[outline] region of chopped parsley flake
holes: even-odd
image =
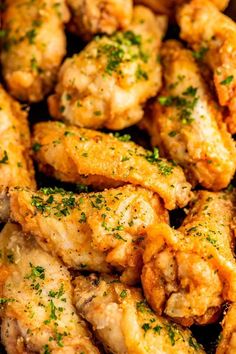
[[[33,144],[32,148],[34,152],[37,152],[41,149],[42,145],[41,144],[36,142],[36,143]]]
[[[152,311],[148,306],[146,300],[142,301],[136,303],[136,307],[137,311],[138,311],[142,313],[152,313]]]
[[[127,291],[126,290],[122,290],[120,294],[120,296],[122,299],[126,298],[127,294]]]
[[[172,346],[174,346],[176,341],[175,338],[176,335],[174,325],[168,324],[167,323],[166,328],[167,332]]]
[[[0,164],[8,164],[9,159],[8,156],[7,152],[8,151],[4,150],[2,159],[0,160]]]
[[[172,131],[167,134],[171,137],[175,137],[178,133],[176,131]]]
[[[143,53],[141,46],[142,44],[142,40],[140,35],[136,35],[133,31],[127,31],[125,32],[117,32],[108,38],[109,42],[105,44],[101,44],[98,48],[97,57],[101,55],[106,55],[107,59],[106,67],[105,68],[105,72],[110,75],[114,72],[122,73],[119,71],[121,63],[132,61],[139,58],[142,62],[146,63],[149,57],[147,53]],[[147,75],[139,65],[136,73],[137,79],[147,79]],[[100,40],[98,39],[102,37],[97,36],[95,40]]]
[[[34,281],[38,278],[43,280],[44,278],[45,280],[45,269],[43,267],[39,266],[35,266],[31,263],[30,262],[31,273],[27,276],[24,278],[28,279],[32,279],[30,280]]]
[[[153,152],[148,151],[145,157],[147,161],[153,164],[156,164],[159,170],[162,175],[167,176],[171,174],[173,170],[173,166],[167,163],[161,159],[159,157],[159,152],[158,148],[154,148]]]
[[[14,302],[15,300],[16,299],[8,298],[0,298],[0,305],[2,305],[6,304],[10,302]]]
[[[235,76],[231,75],[227,77],[227,78],[220,82],[221,85],[228,85],[233,81],[234,77]]]
[[[140,65],[139,64],[136,72],[136,79],[139,80],[148,80],[148,76],[147,72],[142,69]]]
[[[126,142],[130,141],[131,140],[131,136],[128,134],[121,135],[119,132],[115,132],[114,135],[115,137],[121,141]]]
[[[35,38],[37,34],[36,29],[34,28],[26,32],[26,37],[28,40],[30,44],[34,44],[35,42]]]
[[[198,60],[203,60],[203,59],[205,55],[209,49],[210,48],[205,47],[201,47],[198,51],[193,51],[192,54],[193,57]]]
[[[159,159],[159,152],[158,148],[154,147],[153,152],[148,151],[146,157],[147,161],[153,163],[158,161]]]
[[[83,211],[81,214],[81,217],[79,221],[81,223],[85,223],[87,219],[86,215]]]
[[[198,350],[202,347],[197,343],[196,339],[191,336],[189,338],[188,344],[189,342],[190,347],[195,348],[193,349]]]
[[[178,112],[178,117],[184,125],[185,124],[190,124],[192,123],[194,119],[192,116],[193,111],[198,101],[197,90],[198,89],[191,86],[189,86],[182,94],[181,96],[159,96],[158,101],[161,105],[166,106],[173,106],[177,108]]]
[[[149,329],[150,331],[151,327],[149,323],[144,323],[142,326],[142,328],[145,332],[146,333]]]

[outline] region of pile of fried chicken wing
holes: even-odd
[[[236,354],[236,261],[234,252],[236,232],[236,192],[233,181],[236,168],[236,147],[233,136],[236,132],[236,23],[222,12],[229,5],[226,0],[16,0],[4,0],[1,7],[0,162],[0,300],[1,342],[8,354],[181,354],[208,353],[208,349],[192,334],[192,329],[218,323],[222,331],[215,344],[215,354]],[[47,105],[51,120],[47,121],[43,115],[38,123],[29,118],[29,112],[36,103]],[[84,46],[72,56],[68,53],[67,44],[68,33]],[[141,137],[150,137],[144,144],[126,132],[135,128]],[[166,34],[173,26],[180,29],[175,39],[166,39]],[[54,183],[39,188],[39,174]]]

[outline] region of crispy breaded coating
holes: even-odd
[[[4,89],[0,85],[0,165],[0,185],[6,187],[13,187],[17,186],[35,188],[34,172],[31,159],[29,153],[31,144],[30,139],[30,134],[27,119],[27,113],[21,109],[20,104],[9,96]]]
[[[190,3],[183,6],[178,13],[177,19],[181,29],[180,37],[187,41],[195,51],[195,56],[204,59],[213,72],[214,83],[220,104],[224,106],[228,107],[229,113],[226,120],[231,133],[236,133],[236,73],[236,64],[235,60],[236,52],[236,25],[234,21],[222,13],[208,0],[192,0]]]
[[[0,190],[10,187],[17,187],[15,186],[35,188],[34,172],[30,154],[31,141],[30,140],[30,134],[27,119],[27,113],[21,109],[20,104],[11,98],[6,92],[0,84]]]
[[[167,209],[173,209],[177,206],[185,206],[188,202],[190,198],[190,192],[191,186],[186,180],[181,168],[172,163],[158,157],[158,151],[151,152],[132,142],[120,141],[124,140],[125,136],[118,138],[112,135],[73,126],[67,126],[58,122],[45,122],[36,124],[34,130],[34,147],[38,150],[35,154],[35,158],[38,163],[39,169],[46,173],[66,182],[76,183],[80,182],[102,188],[122,185],[128,183],[141,186],[158,193],[163,200]]]
[[[45,354],[79,354],[83,352],[91,354],[99,354],[98,349],[92,344],[89,331],[88,331],[84,322],[76,313],[75,309],[72,303],[72,288],[70,280],[70,275],[66,268],[57,260],[42,250],[29,236],[23,235],[21,229],[17,225],[11,224],[7,224],[1,232],[0,242],[1,258],[0,264],[1,276],[1,305],[5,307],[1,311],[2,322],[1,333],[1,339],[5,347],[8,354],[40,353]]]
[[[190,0],[134,0],[134,2],[138,4],[142,4],[148,7],[154,11],[155,12],[163,14],[170,16],[174,16],[175,15],[176,7],[184,3],[186,3]],[[218,9],[222,11],[228,6],[229,0],[211,0],[211,1]]]
[[[194,323],[205,324],[216,321],[225,301],[236,301],[236,264],[233,252],[233,236],[235,212],[235,205],[230,193],[216,193],[205,191],[199,191],[196,196],[196,200],[179,230],[174,230],[164,223],[152,228],[145,239],[144,266],[142,273],[142,284],[147,300],[153,309],[159,314],[164,313],[181,324],[188,326]]]
[[[96,129],[104,127],[115,130],[122,129],[138,122],[143,117],[143,106],[148,98],[155,96],[161,85],[161,67],[157,59],[161,43],[166,27],[166,19],[162,16],[156,16],[147,8],[139,6],[135,7],[132,22],[125,32],[116,32],[111,36],[101,36],[94,39],[78,54],[65,60],[60,70],[57,84],[54,95],[50,96],[48,102],[51,115],[55,118],[63,120],[82,127]]]
[[[163,45],[161,53],[162,60],[164,67],[164,86],[157,101],[151,107],[151,111],[141,123],[151,136],[153,146],[159,146],[166,157],[172,159],[183,167],[192,184],[199,183],[206,188],[216,191],[227,187],[234,175],[236,166],[236,151],[235,144],[227,130],[226,126],[223,122],[222,114],[217,104],[213,99],[206,84],[201,75],[201,70],[192,56],[192,52],[186,49],[178,42],[173,40],[169,40]]]
[[[3,14],[3,46],[1,56],[3,75],[10,93],[20,100],[32,102],[41,101],[51,90],[55,81],[58,69],[66,52],[66,40],[63,27],[65,22],[69,20],[69,13],[64,0],[39,0],[35,1],[27,0],[6,0],[5,10]]]
[[[69,29],[77,34],[86,40],[90,40],[95,35],[101,33],[105,33],[111,35],[114,31],[127,28],[131,21],[133,12],[133,4],[132,0],[67,0],[67,2],[72,14],[71,22],[69,24]]]
[[[142,263],[143,241],[145,237],[147,227],[160,222],[168,222],[168,214],[158,196],[151,191],[138,187],[128,185],[115,189],[111,189],[100,193],[76,194],[59,189],[44,188],[35,193],[25,189],[14,189],[10,191],[10,207],[12,220],[19,222],[25,232],[29,232],[35,236],[37,242],[46,250],[62,259],[67,266],[77,269],[104,272],[110,272],[114,269],[122,274],[122,279],[128,283],[136,283],[140,278]]]
[[[79,312],[91,325],[97,336],[103,344],[106,350],[113,354],[146,354],[151,353],[155,354],[188,353],[204,353],[203,349],[191,335],[191,332],[165,319],[154,314],[148,306],[141,293],[140,289],[128,287],[118,281],[116,277],[98,276],[93,274],[88,277],[79,276],[74,280],[75,290],[74,302]]]
[[[229,308],[223,320],[222,325],[223,329],[220,335],[219,340],[218,346],[216,350],[216,354],[234,354],[236,351],[236,303],[233,303]]]

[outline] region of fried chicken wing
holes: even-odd
[[[132,17],[133,7],[132,0],[71,0],[66,1],[72,13],[72,17],[71,22],[69,25],[69,29],[74,32],[81,36],[86,40],[90,40],[93,36],[99,33],[106,33],[110,35],[115,31],[121,29],[127,28],[131,21]]]
[[[225,316],[223,320],[222,326],[223,328],[221,335],[220,333],[219,343],[216,352],[216,354],[234,354],[236,351],[236,303],[235,303],[230,306],[230,307]]]
[[[55,81],[58,69],[66,52],[66,40],[63,27],[63,23],[69,19],[69,13],[64,0],[39,0],[35,1],[25,0],[6,0],[6,8],[3,17],[3,30],[5,35],[3,39],[3,45],[1,57],[4,78],[7,84],[10,93],[17,98],[24,101],[36,102],[42,100],[51,90]]]
[[[235,144],[225,126],[222,115],[215,102],[210,95],[209,90],[202,78],[200,70],[193,57],[191,51],[185,49],[178,41],[170,40],[164,44],[161,54],[164,70],[165,85],[161,92],[157,102],[152,105],[150,113],[141,124],[147,129],[151,136],[153,145],[162,147],[163,154],[180,164],[188,175],[191,183],[199,183],[208,189],[219,190],[226,187],[234,176],[236,164],[236,151]]]
[[[11,98],[0,85],[0,219],[6,219],[8,206],[5,202],[5,195],[7,187],[13,187],[17,186],[35,188],[34,172],[29,150],[30,152],[30,134],[27,119],[27,113],[21,109],[20,104]]]
[[[181,324],[189,326],[194,323],[204,324],[216,321],[222,305],[226,301],[236,301],[236,264],[233,253],[232,236],[234,225],[235,212],[231,195],[223,192],[219,193],[204,191],[199,191],[196,196],[196,202],[190,210],[181,227],[177,231],[164,224],[160,224],[150,230],[145,238],[144,263],[142,274],[142,283],[146,297],[153,310],[160,314],[164,313]]]
[[[140,120],[143,115],[143,105],[149,97],[155,96],[161,84],[161,67],[157,60],[162,37],[165,31],[166,23],[165,18],[161,16],[157,17],[147,8],[139,6],[134,9],[134,14],[132,22],[125,32],[115,32],[111,37],[105,36],[97,37],[86,46],[84,50],[65,61],[60,70],[58,82],[54,95],[50,96],[48,102],[51,115],[55,118],[67,121],[82,127],[97,129],[103,127],[116,130],[131,126]]]
[[[99,354],[99,352],[91,342],[90,335],[82,319],[75,313],[75,309],[72,304],[72,288],[70,280],[70,275],[66,268],[56,259],[46,253],[29,237],[23,234],[19,227],[13,224],[7,224],[1,233],[0,241],[1,259],[1,279],[2,293],[1,303],[4,307],[1,314],[2,318],[1,339],[6,348],[8,354],[42,353],[43,354],[80,354],[84,352],[91,354]]]
[[[67,126],[57,122],[37,123],[34,130],[34,147],[37,147],[35,157],[39,164],[39,168],[47,174],[50,174],[63,181],[74,183],[80,182],[91,185],[102,187],[110,187],[130,183],[143,186],[159,194],[164,201],[167,209],[172,209],[177,206],[184,206],[189,202],[191,186],[186,180],[181,168],[172,163],[158,157],[158,151],[150,152],[132,142],[125,142],[126,135],[118,138],[110,134],[106,134],[88,129],[78,128],[74,126]]]
[[[191,335],[191,332],[165,319],[155,315],[147,305],[139,289],[127,287],[121,283],[114,277],[97,276],[93,274],[88,277],[79,276],[74,280],[75,290],[74,301],[79,312],[92,326],[96,334],[108,351],[113,354],[144,354],[151,353],[155,354],[188,353],[204,353],[201,347]]]
[[[178,12],[178,20],[181,30],[181,38],[187,41],[193,47],[196,56],[205,60],[213,72],[214,82],[220,104],[229,108],[229,115],[226,120],[228,124],[231,133],[236,133],[236,100],[235,96],[236,88],[236,66],[235,62],[236,52],[236,25],[234,21],[225,15],[219,12],[217,8],[209,1],[201,0],[193,0],[188,4],[184,5]]]
[[[135,0],[135,3],[139,4],[143,4],[151,9],[155,12],[163,14],[170,16],[174,16],[175,15],[176,7],[184,3],[188,2],[188,0]],[[211,1],[218,9],[222,11],[228,6],[229,0],[211,0]]]
[[[20,223],[25,232],[30,232],[44,249],[63,259],[65,264],[76,269],[109,272],[114,268],[123,273],[122,279],[129,283],[133,283],[140,279],[142,264],[142,244],[148,226],[162,222],[168,222],[168,214],[157,195],[143,188],[129,185],[115,189],[108,190],[99,193],[75,194],[59,189],[45,188],[36,193],[26,190],[17,189],[10,191],[10,200],[11,218]]]

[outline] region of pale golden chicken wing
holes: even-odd
[[[235,212],[231,196],[226,193],[216,193],[204,191],[199,191],[196,196],[195,204],[190,210],[181,227],[177,230],[172,229],[166,224],[160,224],[148,231],[144,246],[144,267],[142,273],[142,283],[146,297],[152,308],[159,314],[164,313],[176,321],[188,326],[194,323],[204,324],[216,321],[224,301],[236,301],[236,263],[234,258],[232,241],[233,235]]]
[[[192,184],[195,182],[200,184],[209,189],[218,190],[227,187],[234,175],[236,166],[236,152],[235,143],[228,132],[223,120],[222,114],[217,106],[217,104],[212,98],[206,85],[201,76],[200,67],[196,64],[191,51],[187,50],[177,41],[171,40],[164,43],[161,53],[162,60],[164,67],[164,86],[157,101],[151,106],[151,111],[141,123],[151,135],[153,145],[161,147],[164,155],[178,163],[184,168]]]
[[[3,45],[1,57],[4,78],[11,94],[20,100],[34,102],[42,100],[46,94],[50,92],[54,84],[59,67],[66,52],[66,40],[64,32],[63,25],[69,18],[69,13],[64,0],[39,0],[35,1],[25,0],[6,0],[6,7],[3,16]]]
[[[138,4],[142,4],[148,7],[154,11],[158,13],[164,14],[169,16],[173,16],[175,15],[176,7],[184,3],[186,3],[190,0],[134,0],[134,2]],[[211,0],[211,1],[218,9],[222,11],[223,10],[228,6],[229,0]]]
[[[20,104],[11,98],[0,85],[0,219],[6,219],[7,205],[4,201],[6,189],[9,187],[15,187],[17,186],[35,188],[34,172],[30,154],[30,134],[27,119],[27,113],[21,109]]]
[[[234,21],[222,13],[208,0],[193,0],[188,4],[184,5],[178,12],[178,20],[181,30],[181,38],[187,41],[195,51],[195,56],[204,59],[213,72],[214,83],[220,104],[229,108],[229,112],[227,122],[231,133],[236,133],[236,59],[236,25]]]
[[[234,354],[236,351],[236,302],[229,307],[229,308],[223,320],[222,326],[223,328],[219,338],[219,343],[216,352],[216,354]]]
[[[17,225],[11,224],[7,224],[1,233],[0,241],[1,259],[0,263],[1,275],[1,303],[4,307],[1,313],[2,321],[1,338],[8,354],[23,354],[27,353],[54,354],[81,354],[82,352],[90,354],[98,354],[99,352],[91,342],[90,335],[82,319],[76,314],[75,309],[72,304],[72,288],[70,280],[70,275],[66,268],[57,260],[42,250],[29,236],[23,235],[21,230]]]
[[[34,131],[34,143],[35,157],[41,170],[63,181],[74,183],[80,182],[102,188],[120,185],[127,183],[143,186],[159,194],[163,200],[167,209],[173,209],[177,206],[184,206],[189,202],[191,186],[186,180],[181,168],[170,162],[164,159],[160,159],[156,149],[153,153],[132,142],[120,141],[124,140],[125,136],[118,138],[110,134],[106,134],[88,129],[78,128],[74,126],[67,126],[58,122],[36,123]]]
[[[115,31],[121,29],[127,28],[130,23],[132,18],[133,8],[133,4],[132,0],[67,0],[68,5],[71,11],[72,15],[71,21],[69,25],[69,29],[85,39],[85,40],[89,40],[95,35],[101,33],[106,33],[110,35]]]
[[[161,67],[157,59],[161,43],[162,36],[164,35],[166,24],[165,18],[161,16],[157,17],[147,8],[139,6],[134,9],[132,24],[123,32],[115,32],[111,37],[105,36],[97,37],[86,46],[84,50],[65,61],[60,70],[58,81],[54,95],[50,96],[48,101],[50,113],[54,117],[83,127],[96,129],[103,127],[116,130],[131,126],[140,120],[143,115],[143,105],[150,97],[155,96],[161,84]]]
[[[181,354],[194,353],[204,353],[203,349],[191,335],[191,332],[169,321],[154,314],[145,301],[139,289],[128,287],[121,283],[114,277],[97,276],[93,274],[88,277],[79,276],[74,280],[75,290],[74,301],[79,312],[91,325],[97,336],[101,341],[106,349],[113,354],[165,354],[177,353]]]
[[[113,268],[121,272],[123,280],[129,283],[136,283],[140,278],[142,263],[142,246],[146,233],[146,227],[161,222],[168,222],[168,215],[157,194],[142,188],[128,185],[115,189],[108,190],[99,193],[75,194],[56,188],[44,188],[35,193],[28,190],[21,190],[17,189],[10,191],[10,200],[11,218],[20,223],[25,232],[30,232],[44,249],[61,258],[67,266],[77,269],[107,272],[111,272]]]

